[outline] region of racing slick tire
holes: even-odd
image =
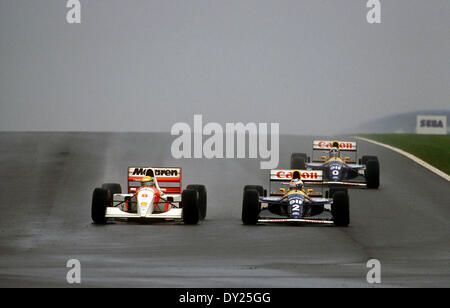
[[[328,198],[333,198],[333,196],[336,192],[341,191],[346,192],[344,193],[348,193],[348,189],[344,188],[330,188],[329,191],[326,196]]]
[[[380,174],[379,169],[379,164],[378,160],[367,160],[366,165],[365,176],[367,184],[367,188],[374,189],[380,188],[379,187],[380,182],[379,179]]]
[[[120,194],[122,193],[122,189],[120,184],[114,183],[104,183],[101,188],[105,189],[110,191],[112,195],[116,194]]]
[[[198,193],[199,198],[198,202],[200,214],[200,220],[204,220],[206,218],[207,210],[207,191],[205,186],[204,185],[196,184],[191,184],[186,187],[187,190],[196,190]]]
[[[293,169],[300,169],[298,170],[306,169],[306,165],[305,164],[308,158],[306,154],[304,153],[292,153],[291,156],[290,168]]]
[[[333,198],[333,203],[331,207],[331,211],[333,216],[335,226],[347,227],[349,225],[350,221],[349,200],[348,193],[345,191],[338,191],[334,193]]]
[[[366,156],[362,156],[360,163],[360,164],[365,165],[366,165],[367,161],[371,160],[375,160],[378,161],[378,157],[377,156],[367,155]]]
[[[256,225],[258,221],[258,216],[260,211],[259,194],[258,190],[254,189],[247,189],[249,190],[244,190],[243,202],[242,213],[242,218],[243,224],[248,225]]]
[[[101,188],[107,190],[109,194],[109,200],[112,207],[112,203],[114,194],[120,194],[122,193],[122,189],[120,184],[114,183],[104,183],[106,184],[102,184]]]
[[[198,224],[200,219],[199,200],[198,191],[193,189],[187,189],[182,192],[182,206],[183,204],[182,213],[182,218],[184,223],[188,225],[193,225]]]
[[[106,224],[106,209],[110,201],[109,193],[108,190],[101,188],[96,188],[93,193],[91,209],[91,217],[94,223],[97,224]]]
[[[244,188],[244,193],[247,190],[257,190],[260,196],[265,196],[264,188],[262,186],[256,185],[246,185]]]

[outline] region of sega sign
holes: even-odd
[[[447,118],[446,116],[424,115],[419,115],[417,116],[417,120],[416,133],[419,134],[447,134]]]

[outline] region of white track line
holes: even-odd
[[[412,160],[420,165],[424,167],[448,181],[450,181],[450,176],[444,172],[431,165],[419,158],[407,152],[392,146],[372,140],[363,137],[353,136],[354,138],[366,141],[383,147],[387,148],[400,154]]]

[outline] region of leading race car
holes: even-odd
[[[324,173],[324,180],[322,184],[329,186],[331,195],[336,189],[345,188],[378,188],[380,183],[379,178],[379,162],[377,156],[364,156],[359,160],[359,164],[356,164],[357,151],[356,142],[338,141],[327,141],[315,140],[313,143],[313,162],[309,162],[310,158],[304,153],[293,153],[291,156],[291,169],[306,168],[317,170],[322,170]]]
[[[243,223],[247,225],[255,225],[259,223],[308,223],[331,224],[338,226],[348,226],[350,221],[349,204],[349,200],[347,191],[338,191],[333,194],[333,198],[322,198],[322,193],[315,193],[313,189],[306,189],[305,185],[314,182],[318,182],[322,181],[322,171],[300,170],[271,170],[270,185],[270,196],[266,196],[267,193],[262,186],[252,185],[245,186],[243,199],[242,218]],[[282,183],[280,185],[289,185],[288,190],[281,188],[277,191],[272,191],[272,182]]]
[[[182,221],[186,224],[196,224],[201,220],[205,219],[207,207],[207,192],[204,185],[188,185],[184,191],[182,191],[181,175],[182,171],[181,168],[132,167],[128,167],[128,193],[123,193],[120,184],[112,183],[103,184],[101,188],[96,188],[93,193],[92,201],[91,216],[94,223],[99,224],[105,224],[108,219],[124,219],[169,220]]]

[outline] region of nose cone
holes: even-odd
[[[292,218],[297,219],[302,217],[303,213],[303,208],[304,196],[300,194],[293,194],[288,197],[289,207],[289,211]]]
[[[145,217],[147,215],[152,213],[153,212],[154,192],[152,189],[148,188],[144,188],[140,190],[139,191],[137,195],[137,199],[139,214],[141,217]]]
[[[329,168],[329,179],[331,179],[333,181],[342,181],[343,177],[343,167],[342,163],[336,162],[334,163],[330,163]]]

